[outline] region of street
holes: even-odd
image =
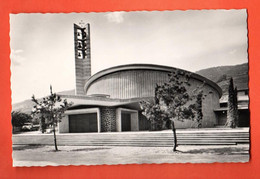
[[[171,147],[123,147],[101,146],[58,146],[59,151],[55,152],[54,150],[54,146],[38,145],[13,145],[13,166],[44,166],[48,165],[52,166],[65,165],[82,165],[123,164],[168,163],[192,163],[235,162],[249,162],[249,144],[242,144],[240,145],[218,145],[212,146],[182,145],[177,148],[180,151],[173,152]]]

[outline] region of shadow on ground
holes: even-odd
[[[69,150],[73,152],[82,151],[86,152],[89,151],[102,150],[111,149],[109,148],[84,148],[80,149],[77,149]]]
[[[31,145],[19,145],[13,146],[13,150],[16,151],[14,150],[20,151],[18,150],[23,150],[36,149],[43,148],[46,146],[42,145],[33,144]]]
[[[234,155],[241,154],[248,155],[249,151],[248,149],[244,148],[237,148],[226,147],[222,148],[210,148],[206,149],[208,148],[202,149],[196,149],[184,151],[179,151],[178,149],[177,153],[190,154],[207,154],[224,155],[222,154],[227,155]]]
[[[13,151],[21,151],[32,150],[37,149],[38,151],[47,152],[59,152],[63,151],[68,152],[87,152],[92,151],[103,150],[112,149],[110,148],[104,148],[106,147],[102,148],[72,148],[68,146],[68,147],[66,150],[63,146],[61,150],[59,145],[58,147],[60,149],[57,151],[53,150],[53,146],[47,146],[47,147],[44,145],[33,144],[31,145],[19,145],[13,146]]]

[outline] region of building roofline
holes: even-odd
[[[219,94],[219,97],[223,96],[222,95],[222,90],[217,84],[210,80],[202,76],[192,72],[187,71],[182,69],[166,66],[151,64],[126,64],[128,65],[113,66],[115,67],[108,68],[98,72],[90,77],[84,86],[84,91],[86,92],[91,84],[98,79],[109,74],[110,74],[121,71],[134,70],[154,70],[167,72],[171,72],[174,70],[180,70],[187,73],[190,73],[192,78],[196,79],[202,82],[204,82],[215,89],[216,89]]]
[[[228,109],[228,107],[224,107],[215,109],[214,108],[214,112],[218,112],[227,111]],[[247,110],[250,108],[248,106],[244,105],[239,105],[238,108],[238,110]]]

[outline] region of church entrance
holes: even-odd
[[[129,113],[124,113],[123,111],[121,118],[122,131],[131,131],[131,114]]]
[[[94,132],[98,132],[97,115],[97,113],[89,113],[85,114],[81,114],[69,115],[69,132],[72,133],[81,133]]]
[[[117,108],[116,111],[116,130],[117,132],[132,131],[139,131],[139,125],[138,112],[139,111],[130,109],[122,108]]]

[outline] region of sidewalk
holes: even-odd
[[[237,128],[233,129],[227,128],[203,128],[197,129],[199,128],[180,129],[176,129],[176,132],[179,133],[198,133],[209,132],[207,133],[214,132],[249,132],[249,128],[247,127],[243,128]],[[168,129],[170,130],[154,131],[138,131],[120,132],[110,132],[92,133],[57,133],[57,135],[89,135],[108,134],[106,135],[113,134],[136,134],[134,133],[139,134],[145,133],[143,134],[150,133],[172,133],[172,130]],[[45,133],[43,134],[39,131],[31,131],[29,132],[24,132],[17,134],[13,134],[14,136],[25,135],[53,135],[53,133]]]

